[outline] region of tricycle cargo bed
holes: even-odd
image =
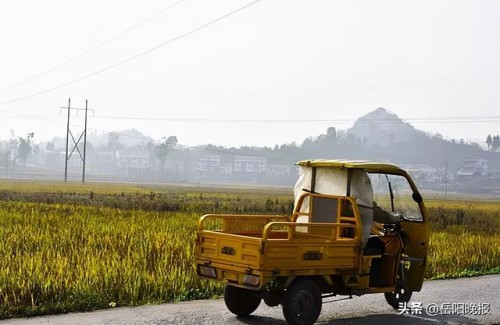
[[[287,232],[274,233],[265,240],[262,239],[262,234],[244,235],[237,235],[229,233],[209,231],[202,231],[200,237],[200,250],[198,258],[222,263],[226,262],[234,266],[248,267],[257,270],[273,270],[277,268],[284,269],[290,268],[297,269],[309,269],[313,266],[322,267],[335,267],[350,268],[356,265],[355,257],[359,246],[354,241],[347,238],[342,238],[329,242],[313,237],[308,238],[302,234],[296,234],[295,239],[289,239]],[[303,266],[299,264],[307,261]],[[331,224],[322,226],[333,226]]]
[[[212,262],[224,263],[235,266],[245,267],[249,267],[253,269],[259,269],[261,264],[261,251],[263,247],[262,229],[269,223],[276,221],[289,221],[288,217],[274,216],[244,215],[205,215],[200,220],[198,232],[198,246],[197,257]],[[273,233],[273,238],[286,238],[288,233],[280,232]]]
[[[243,267],[250,267],[256,270],[260,265],[260,251],[262,244],[262,239],[257,237],[236,235],[223,233],[219,233],[208,231],[203,231],[200,240],[200,250],[199,259],[207,259],[211,261],[225,262],[231,265],[237,265]]]
[[[290,222],[289,218],[277,216],[207,215],[200,219],[198,234],[197,257],[197,264],[206,266],[201,271],[198,267],[198,274],[206,276],[202,271],[208,272],[214,279],[226,281],[241,285],[245,274],[259,276],[259,288],[270,280],[273,276],[334,274],[343,269],[352,269],[358,267],[359,263],[358,259],[359,243],[355,235],[356,231],[347,231],[357,227],[353,223],[302,223]]]

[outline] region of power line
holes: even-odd
[[[102,116],[96,115],[91,118],[103,119],[124,120],[151,121],[160,121],[182,123],[268,123],[272,124],[289,123],[293,124],[300,123],[354,123],[356,122],[410,123],[493,123],[500,122],[500,115],[464,116],[438,116],[382,118],[360,118],[354,119],[350,118],[342,119],[312,119],[308,118],[298,119],[287,119],[283,118],[277,119],[245,119],[241,118],[233,119],[194,118],[168,118],[141,116],[110,116],[112,115]],[[34,119],[38,119],[55,123],[64,123],[60,121],[36,115],[2,109],[0,109],[1,112],[12,114]],[[105,130],[95,129],[95,131],[110,132]],[[72,124],[71,126],[80,126]]]
[[[95,118],[99,119],[155,121],[177,122],[186,123],[342,123],[365,122],[375,122],[398,123],[404,122],[421,123],[453,123],[458,122],[462,123],[475,122],[495,122],[500,121],[500,115],[489,115],[487,116],[452,116],[430,117],[389,118],[345,119],[317,119],[319,118],[312,119],[308,118],[300,119],[245,119],[241,118],[229,119],[199,118],[164,118],[141,116],[95,116]]]
[[[66,86],[70,85],[99,74],[136,59],[173,43],[184,38],[220,21],[241,11],[261,1],[262,0],[256,0],[252,2],[227,13],[217,18],[167,41],[120,61],[73,80],[58,85],[32,94],[1,102],[0,105],[2,105],[19,101],[30,98],[53,91]]]
[[[97,49],[133,30],[141,26],[147,22],[159,16],[164,13],[173,8],[185,0],[180,0],[139,22],[129,27],[115,35],[85,50],[80,53],[73,56],[45,70],[40,72],[20,81],[0,89],[0,94],[6,91],[35,79],[53,71],[60,67],[72,62],[96,49]]]

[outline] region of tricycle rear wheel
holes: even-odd
[[[226,285],[224,292],[224,300],[227,308],[234,314],[238,316],[248,316],[256,310],[259,305],[261,301],[261,295],[257,292],[250,290],[229,285]]]
[[[322,306],[322,294],[320,289],[312,280],[306,279],[297,279],[287,290],[282,304],[284,317],[289,324],[294,325],[306,325],[313,324],[320,315]]]

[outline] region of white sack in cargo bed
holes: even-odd
[[[373,218],[373,192],[370,179],[366,172],[360,169],[353,169],[352,172],[350,196],[355,198],[358,205],[360,205],[359,210],[361,215],[363,231],[362,238],[362,249],[364,249],[367,240],[370,234]],[[319,194],[347,196],[347,188],[348,170],[324,167],[316,167],[316,179],[314,192]],[[309,167],[299,166],[299,178],[295,185],[294,190],[295,206],[302,194],[307,192],[303,190],[311,191],[312,172],[313,168]],[[303,203],[301,209],[302,212],[307,212],[309,208],[309,203],[307,198]],[[309,222],[308,216],[299,216],[296,222]]]

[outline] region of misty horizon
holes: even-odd
[[[163,137],[176,136],[179,140],[179,145],[189,147],[193,147],[211,145],[228,148],[251,147],[272,147],[284,145],[295,144],[300,146],[304,140],[311,138],[317,137],[330,127],[335,127],[331,123],[331,121],[308,120],[304,122],[314,123],[321,125],[325,124],[325,128],[317,130],[317,133],[306,135],[303,139],[298,138],[288,142],[261,145],[252,143],[242,143],[238,145],[229,145],[225,143],[217,143],[201,142],[185,143],[175,134],[166,134],[156,137],[152,136],[143,130],[132,125],[132,128],[113,131],[98,130],[88,126],[87,135],[87,142],[96,145],[104,145],[109,134],[115,134],[120,136],[122,141],[126,139],[150,142],[160,141]],[[423,118],[404,119],[400,117],[395,113],[387,109],[380,107],[376,110],[368,113],[367,115],[372,114],[376,111],[382,109],[392,115],[395,115],[393,119],[386,117],[381,120],[371,119],[371,121],[389,125],[402,122],[410,125],[417,130],[423,132],[427,137],[438,136],[448,141],[461,141],[465,143],[476,143],[484,149],[488,149],[485,143],[486,139],[470,139],[463,136],[455,137],[450,137],[445,135],[437,129],[433,132],[426,131],[419,128],[420,123],[433,123],[437,124],[441,121],[457,121],[457,117],[441,117],[435,119]],[[35,131],[34,134],[33,143],[42,143],[53,142],[58,139],[65,142],[66,136],[66,129],[64,129],[64,134],[56,134],[42,138]],[[73,122],[76,118],[81,120],[84,115],[81,111],[78,116],[72,113],[70,120],[70,130],[77,130],[76,137],[80,136],[84,129],[83,124],[76,124]],[[337,129],[338,132],[343,132],[348,133],[356,123],[364,123],[363,115],[352,121],[348,120],[343,120],[339,123],[350,125],[344,129]],[[4,138],[0,137],[0,141],[7,141],[10,139],[25,136],[25,134],[20,133],[11,128],[9,136]],[[240,120],[204,120],[200,122],[217,123],[243,123],[246,121]],[[289,124],[300,122],[293,120],[283,120],[281,121],[271,120],[270,123],[281,122]],[[247,123],[266,123],[266,120],[251,120]],[[189,123],[189,119],[176,122]],[[137,136],[129,134],[138,132]],[[460,119],[468,119],[465,117],[458,117]],[[89,121],[93,118],[89,115]],[[33,131],[29,131],[25,133],[31,133]]]
[[[215,4],[198,1],[145,1],[138,5],[134,2],[77,3],[52,0],[42,3],[31,1],[26,4],[6,2],[0,15],[2,50],[0,54],[0,139],[9,139],[11,128],[21,135],[33,131],[39,140],[65,135],[66,116],[61,109],[71,97],[74,107],[82,107],[87,99],[96,116],[89,116],[89,132],[114,132],[134,128],[145,131],[155,139],[175,134],[182,143],[188,145],[215,144],[230,147],[246,145],[264,146],[301,141],[309,136],[319,135],[326,128],[349,129],[356,119],[378,107],[385,107],[425,132],[480,143],[489,134],[497,134],[500,127],[498,92],[500,71],[499,21],[496,17],[500,4],[494,1],[477,2],[455,1],[404,3],[392,1],[350,3],[281,1],[220,1]],[[73,119],[74,125],[82,125],[81,115]]]

